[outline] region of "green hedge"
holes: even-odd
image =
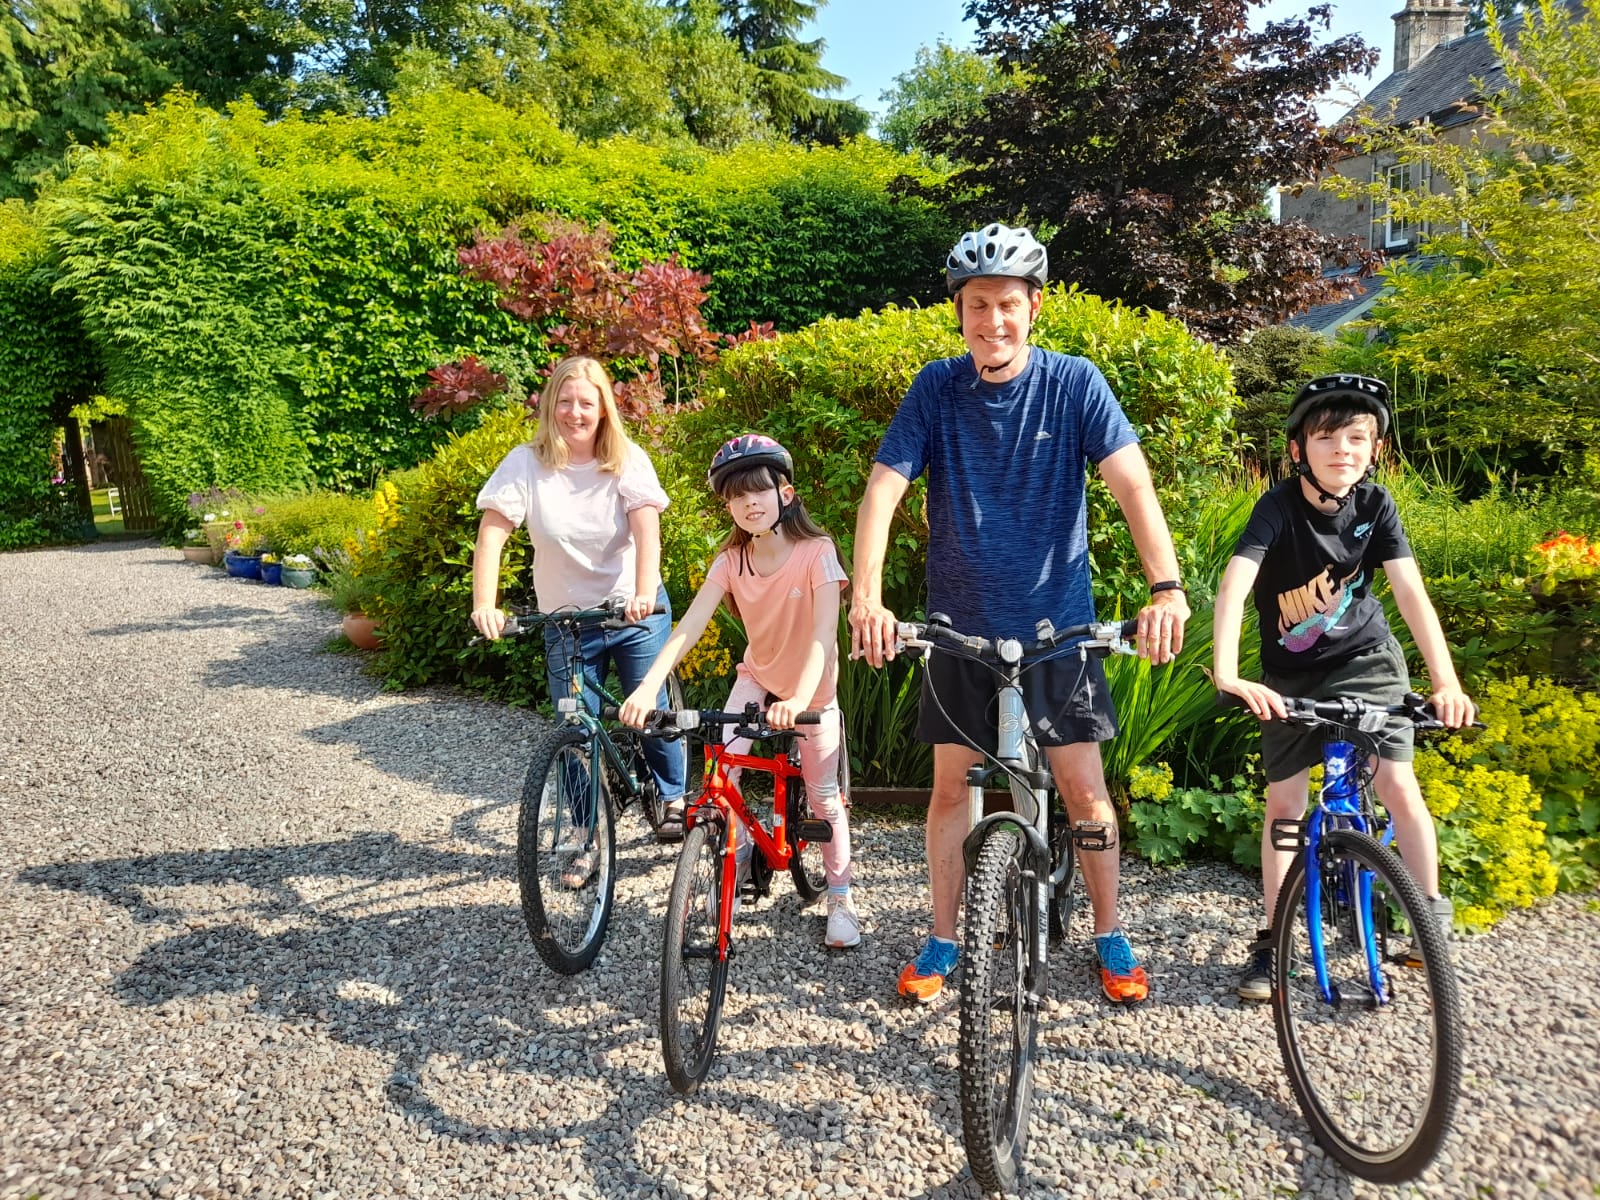
[[[478,416],[428,424],[408,406],[430,366],[473,354],[526,388],[549,357],[542,330],[522,324],[498,307],[491,287],[461,278],[454,253],[475,231],[551,212],[611,226],[623,265],[674,255],[713,277],[705,315],[712,326],[737,331],[752,321],[788,326],[909,296],[937,282],[936,266],[954,232],[931,205],[888,197],[889,180],[921,167],[870,142],[829,150],[752,143],[724,154],[616,140],[582,147],[536,109],[512,111],[481,97],[447,90],[413,96],[382,118],[266,119],[248,104],[218,114],[179,94],[121,125],[108,147],[81,153],[69,178],[46,188],[34,212],[49,244],[44,281],[77,306],[106,371],[106,392],[129,406],[146,470],[168,525],[180,526],[184,497],[215,485],[257,491],[295,487],[311,477],[324,486],[358,489],[424,458],[446,437],[472,429]],[[9,322],[0,332],[0,354],[27,355],[28,340]]]
[[[838,539],[848,562],[856,514],[873,456],[901,399],[920,368],[932,359],[965,352],[949,305],[926,309],[891,308],[851,320],[827,320],[772,341],[748,344],[724,358],[708,375],[704,409],[683,419],[684,450],[699,462],[708,462],[719,442],[742,430],[760,430],[798,450],[798,487],[813,515]],[[1032,340],[1042,348],[1086,356],[1099,366],[1143,439],[1143,448],[1186,567],[1206,556],[1202,533],[1187,523],[1233,457],[1229,420],[1233,392],[1226,360],[1171,319],[1057,287],[1049,290]],[[1098,598],[1107,611],[1143,600],[1146,585],[1124,523],[1109,493],[1096,481],[1091,490],[1090,539]],[[897,611],[911,612],[921,601],[925,539],[922,507],[925,483],[918,480],[894,523],[885,568],[885,600]],[[680,501],[706,508],[703,481]]]
[[[55,415],[72,402],[86,397],[92,376],[82,332],[69,302],[51,293],[46,265],[47,245],[41,228],[18,201],[0,205],[0,367],[0,393],[0,550],[82,536],[82,518],[65,487],[53,484],[52,452],[58,424]]]

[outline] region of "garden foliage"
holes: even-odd
[[[64,486],[53,483],[52,451],[57,429],[68,407],[86,398],[94,375],[71,302],[52,294],[45,269],[46,247],[42,232],[19,203],[0,204],[0,332],[0,376],[6,383],[0,390],[0,550],[80,536],[83,519]]]
[[[1506,88],[1486,101],[1486,122],[1468,139],[1425,121],[1397,129],[1375,114],[1355,140],[1359,152],[1384,154],[1410,166],[1413,179],[1430,172],[1434,187],[1408,190],[1329,180],[1326,186],[1350,194],[1365,189],[1398,218],[1430,231],[1422,260],[1402,260],[1387,270],[1390,291],[1372,314],[1382,336],[1375,350],[1387,373],[1408,375],[1431,396],[1412,437],[1432,453],[1459,462],[1470,456],[1516,463],[1539,474],[1595,475],[1600,430],[1595,349],[1600,329],[1600,4],[1542,0],[1524,5],[1520,21],[1488,24],[1487,37],[1505,68]]]
[[[746,329],[750,320],[788,326],[917,294],[954,234],[930,204],[889,200],[887,182],[918,165],[875,144],[810,150],[788,145],[747,144],[725,154],[617,140],[581,146],[537,110],[512,111],[482,97],[437,89],[409,95],[382,118],[266,119],[248,104],[220,114],[178,94],[144,116],[124,120],[108,148],[80,153],[67,180],[46,188],[35,210],[46,239],[45,285],[78,310],[94,350],[105,363],[107,394],[128,403],[157,502],[175,529],[188,493],[218,485],[257,491],[290,488],[311,474],[322,485],[357,489],[424,458],[441,439],[477,424],[425,422],[409,406],[432,366],[470,356],[524,389],[549,359],[541,333],[497,306],[493,288],[460,275],[456,255],[477,229],[551,212],[592,225],[604,221],[622,266],[672,257],[711,278],[704,320],[714,328]],[[10,323],[0,328],[0,346],[8,347],[21,333]]]

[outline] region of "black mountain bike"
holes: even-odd
[[[1128,642],[1137,622],[1089,624],[1056,631],[1048,621],[1040,622],[1035,643],[1006,639],[996,641],[960,634],[936,613],[925,623],[901,623],[896,631],[900,648],[946,653],[987,663],[1000,678],[998,751],[969,771],[973,827],[963,846],[966,874],[963,979],[960,991],[959,1072],[964,1141],[974,1178],[989,1191],[1015,1192],[1025,1154],[1031,1110],[1037,1017],[1048,990],[1048,944],[1063,938],[1070,915],[1076,851],[1102,851],[1115,847],[1114,831],[1105,824],[1085,821],[1072,826],[1055,803],[1056,785],[1030,734],[1019,681],[1028,664],[1052,657],[1134,653]],[[1006,776],[1015,810],[984,816],[984,787],[996,775]]]

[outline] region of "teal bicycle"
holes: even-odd
[[[664,803],[644,756],[642,734],[614,721],[620,700],[600,685],[601,711],[593,712],[583,690],[582,631],[592,627],[615,629],[626,626],[622,600],[615,600],[595,609],[575,609],[546,613],[508,606],[504,636],[518,636],[547,626],[556,628],[566,640],[573,694],[555,699],[559,725],[540,736],[533,752],[519,807],[516,856],[522,914],[536,950],[553,971],[574,975],[591,965],[604,942],[614,901],[616,865],[615,824],[619,813],[637,801],[652,831],[659,831],[666,817]],[[673,710],[684,707],[680,680],[673,674],[666,685]]]

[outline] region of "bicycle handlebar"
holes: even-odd
[[[549,613],[541,612],[532,606],[505,605],[506,620],[500,637],[517,637],[549,623],[579,625],[593,622],[606,629],[622,629],[633,623],[624,619],[627,601],[620,597],[612,597],[597,607],[589,609],[560,609]],[[657,605],[650,615],[657,615],[667,612],[666,606]],[[486,640],[480,635],[469,639],[469,645],[476,645]]]
[[[795,730],[774,728],[767,723],[765,712],[752,702],[739,712],[697,709],[669,710],[650,710],[646,717],[645,728],[640,731],[648,736],[677,737],[691,730],[715,728],[720,729],[729,725],[739,726],[741,735],[755,739],[765,739],[793,735]],[[820,725],[823,715],[822,711],[806,710],[796,714],[795,725]],[[604,706],[602,719],[617,720],[619,709],[615,706]]]
[[[1027,657],[1042,655],[1071,643],[1068,648],[1082,647],[1088,653],[1135,653],[1128,640],[1137,631],[1137,621],[1085,623],[1057,630],[1047,618],[1036,625],[1037,639],[1031,643],[1016,639],[990,639],[958,633],[942,614],[934,613],[924,622],[898,622],[896,628],[897,650],[942,649],[986,661],[1018,662]]]
[[[1311,726],[1327,725],[1358,728],[1362,716],[1374,715],[1406,717],[1420,730],[1440,730],[1448,728],[1439,718],[1427,698],[1417,692],[1409,692],[1401,703],[1386,705],[1350,697],[1340,697],[1318,700],[1302,697],[1282,696],[1289,722]],[[1231,693],[1218,692],[1219,704],[1225,707],[1246,707],[1243,698]],[[1482,721],[1474,720],[1469,724],[1475,728],[1484,728]]]

